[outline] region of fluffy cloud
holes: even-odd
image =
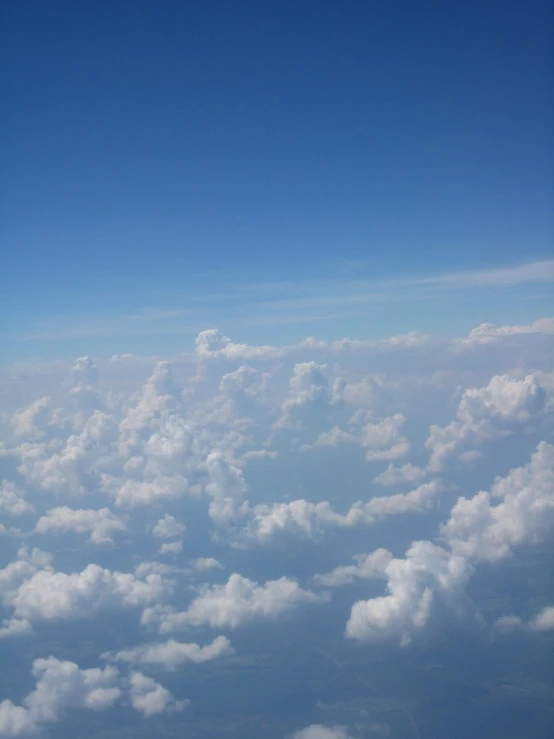
[[[96,510],[90,509],[81,509],[75,510],[64,506],[51,509],[36,522],[35,531],[42,534],[51,533],[58,534],[70,531],[80,534],[86,533],[90,534],[90,541],[96,544],[111,543],[114,532],[126,530],[125,523],[108,508],[104,508]]]
[[[227,628],[234,629],[253,620],[268,618],[272,619],[302,604],[315,604],[329,601],[327,593],[317,594],[311,591],[302,589],[297,582],[286,577],[260,584],[234,573],[224,585],[205,586],[185,611],[178,612],[170,610],[145,612],[145,622],[158,622],[160,633],[168,633],[190,627],[207,626],[214,628]]]
[[[484,323],[477,327],[471,330],[467,337],[459,342],[463,345],[489,344],[503,339],[524,334],[554,334],[554,318],[543,318],[526,325],[499,326],[489,323]]]
[[[208,571],[214,569],[222,569],[222,566],[219,561],[214,558],[209,557],[205,558],[197,558],[193,563],[194,568],[199,572]]]
[[[392,555],[388,550],[381,548],[369,554],[364,554],[353,556],[356,564],[352,565],[340,566],[325,574],[314,576],[314,582],[327,587],[336,587],[350,584],[359,579],[386,578],[387,567],[393,559]]]
[[[160,547],[159,553],[162,555],[165,554],[169,554],[176,555],[182,553],[183,543],[182,539],[177,541],[167,542],[163,542]]]
[[[469,443],[478,443],[511,433],[536,418],[545,408],[546,394],[535,376],[529,375],[522,380],[518,380],[506,375],[494,376],[486,387],[466,389],[463,394],[458,407],[455,420],[443,428],[432,425],[426,445],[430,451],[429,470],[436,471],[442,469],[447,459],[453,455],[463,445]]]
[[[397,641],[401,644],[408,644],[414,635],[426,626],[438,606],[442,606],[459,617],[470,614],[475,617],[473,608],[465,592],[467,583],[474,570],[464,558],[452,554],[428,541],[415,542],[408,550],[405,559],[392,559],[385,569],[388,595],[357,602],[353,605],[346,627],[346,636],[361,642]]]
[[[286,350],[270,346],[251,346],[244,344],[237,344],[232,342],[217,329],[209,329],[200,332],[195,341],[195,349],[197,357],[202,360],[220,357],[232,360],[241,360],[255,358],[266,359],[280,357]]]
[[[347,527],[361,525],[370,525],[381,519],[396,515],[419,512],[427,509],[433,505],[440,490],[439,482],[435,480],[420,486],[409,493],[375,497],[366,502],[360,501],[353,504],[345,514],[337,513],[328,502],[312,503],[302,499],[289,502],[270,505],[262,504],[254,507],[250,513],[251,518],[243,533],[244,540],[256,540],[260,543],[266,543],[279,533],[285,533],[313,538],[320,534],[326,527]]]
[[[411,446],[407,438],[401,435],[400,430],[406,420],[405,416],[401,413],[373,422],[372,411],[362,412],[359,409],[349,421],[350,431],[345,431],[335,425],[328,431],[320,432],[314,444],[304,444],[300,450],[307,450],[317,447],[336,447],[343,444],[359,444],[365,450],[365,459],[369,461],[393,461],[407,454]],[[348,389],[346,385],[345,396]]]
[[[402,557],[383,549],[352,557],[351,527],[375,525],[387,517],[428,511],[458,479],[449,480],[451,458],[467,466],[460,474],[465,485],[473,478],[472,463],[486,464],[486,442],[518,432],[550,432],[548,412],[554,408],[554,375],[547,345],[551,324],[537,322],[529,327],[478,327],[464,343],[410,335],[380,342],[347,340],[326,343],[312,339],[287,347],[237,345],[215,330],[198,336],[196,355],[178,354],[171,363],[130,357],[100,364],[103,393],[96,387],[98,370],[90,358],[79,358],[70,372],[66,363],[53,376],[18,384],[17,398],[1,416],[3,475],[11,478],[0,487],[0,517],[39,513],[35,530],[23,535],[30,542],[38,534],[78,531],[95,543],[107,541],[127,526],[125,539],[148,557],[159,547],[155,562],[137,559],[130,574],[107,558],[132,555],[132,551],[98,550],[103,566],[91,564],[76,572],[56,572],[45,552],[24,549],[0,571],[0,594],[4,608],[0,639],[29,634],[39,621],[63,621],[134,608],[143,612],[141,621],[162,633],[206,627],[221,635],[256,620],[273,619],[304,604],[324,603],[330,596],[317,590],[351,584],[383,588],[382,596],[353,604],[345,635],[366,643],[384,640],[406,643],[447,611],[461,617],[478,618],[464,590],[478,560],[501,560],[524,543],[544,541],[552,529],[553,452],[548,444],[540,444],[530,463],[495,481],[488,492],[466,493],[446,515],[439,542],[415,542]],[[200,580],[218,581],[223,566],[212,557],[193,558],[213,551],[232,573],[245,555],[239,548],[267,543],[281,535],[316,539],[330,531],[347,558],[344,565],[314,577],[309,590],[290,577],[265,581],[262,568],[258,583],[234,573],[224,584],[194,586]],[[110,705],[110,689],[146,716],[183,707],[164,687],[138,671],[124,677],[115,670],[93,697],[81,686],[80,698],[49,697],[59,719],[67,708]],[[232,653],[227,637],[217,636],[212,642],[170,639],[124,649],[105,657],[134,669],[172,669]],[[24,700],[0,704],[0,731],[16,737],[48,723]],[[423,442],[417,431],[436,421],[454,397],[458,405],[452,424],[430,427],[428,469],[400,460],[413,446],[418,456]],[[529,632],[552,629],[552,606],[527,621],[508,615],[496,626]],[[296,739],[345,739],[349,732],[342,726],[314,725],[297,732]],[[94,678],[70,663],[51,664],[42,671],[59,684],[66,670],[77,686]],[[162,559],[160,555],[182,555],[183,520],[188,523],[186,561]],[[369,479],[396,494],[367,498]],[[363,457],[384,469],[363,475]],[[316,448],[312,468],[301,451]],[[225,544],[235,547],[228,564],[222,551]],[[347,505],[336,504],[343,480]],[[266,552],[256,565],[262,567],[276,553]],[[444,470],[444,483],[425,475]],[[192,592],[189,603],[171,599]],[[514,378],[502,373],[517,365]],[[405,537],[404,526],[394,536]]]
[[[224,526],[240,517],[248,504],[243,502],[243,498],[248,489],[241,470],[233,464],[221,452],[211,452],[206,459],[206,465],[209,481],[205,487],[206,494],[212,498],[209,507],[209,514],[217,525]]]
[[[391,462],[387,468],[376,476],[373,480],[375,484],[387,486],[401,485],[399,484],[418,482],[426,476],[426,472],[421,468],[408,463],[400,467],[395,467]]]
[[[33,575],[39,568],[48,567],[51,563],[52,559],[51,555],[37,548],[33,548],[30,552],[27,547],[21,547],[17,553],[17,559],[0,570],[0,595],[4,598],[22,583]]]
[[[166,514],[163,518],[159,519],[153,530],[153,535],[160,538],[171,538],[179,536],[184,532],[185,526],[177,521],[173,515]]]
[[[292,376],[289,381],[289,394],[282,404],[280,417],[274,424],[274,429],[308,429],[312,430],[320,428],[324,424],[331,409],[341,403],[344,383],[339,377],[331,387],[325,373],[327,366],[312,361],[295,364]]]
[[[189,643],[181,642],[170,639],[164,642],[145,644],[129,649],[122,650],[114,654],[106,653],[103,657],[111,661],[118,661],[141,665],[160,667],[166,670],[174,670],[186,662],[201,663],[215,659],[219,657],[233,654],[234,650],[226,637],[218,636],[209,644],[201,646],[195,643]]]
[[[98,379],[98,369],[91,357],[85,356],[76,359],[74,365],[71,370],[71,375],[77,386],[82,385],[87,385],[91,386],[95,385]]]
[[[16,437],[21,437],[39,439],[45,437],[45,429],[49,423],[51,418],[51,397],[45,396],[34,401],[28,406],[22,410],[15,413],[12,418],[12,425]]]
[[[139,672],[132,672],[130,676],[130,686],[129,695],[132,707],[141,713],[146,718],[168,711],[171,712],[182,711],[188,704],[188,700],[177,701],[169,691],[151,678],[146,676]]]
[[[79,433],[70,435],[56,452],[50,454],[50,446],[43,444],[22,444],[18,449],[21,459],[19,470],[28,482],[47,492],[70,495],[84,495],[93,487],[101,487],[101,473],[106,469],[110,469],[114,463],[110,450],[117,437],[117,423],[112,416],[96,409],[85,421]]]
[[[290,739],[353,739],[345,726],[329,726],[321,724],[314,724],[295,732]]]
[[[5,604],[12,608],[14,617],[32,622],[89,618],[102,611],[110,611],[128,607],[143,607],[164,599],[171,591],[171,582],[154,573],[148,574],[142,579],[130,573],[115,572],[90,563],[82,572],[69,574],[55,571],[48,565],[40,569],[32,562],[21,558],[0,572],[0,588]],[[5,578],[2,588],[2,574]]]
[[[32,627],[29,621],[25,619],[12,618],[10,619],[4,619],[0,627],[0,639],[27,635],[32,633]]]
[[[361,445],[366,449],[365,458],[369,461],[393,461],[405,455],[410,449],[410,443],[407,438],[401,435],[400,430],[406,420],[405,416],[401,412],[376,423],[368,422],[362,429]]]
[[[117,670],[109,666],[103,669],[94,668],[81,670],[74,662],[59,660],[53,657],[38,659],[33,662],[32,674],[37,680],[35,689],[25,697],[21,706],[14,705],[10,700],[5,700],[0,703],[0,736],[17,737],[37,732],[43,724],[59,721],[62,713],[68,710],[85,709],[99,711],[109,709],[121,698],[120,678]]]
[[[34,512],[34,507],[25,500],[14,484],[4,479],[0,486],[0,515],[18,516]]]
[[[554,446],[541,442],[527,465],[511,470],[506,477],[496,479],[490,492],[481,491],[471,498],[460,497],[451,512],[449,520],[441,527],[441,534],[449,543],[455,553],[474,559],[499,560],[505,557],[516,547],[526,542],[537,542],[545,539],[554,528]]]
[[[507,632],[517,630],[521,630],[531,632],[544,632],[554,630],[554,606],[547,606],[540,611],[534,618],[527,622],[516,616],[504,616],[499,618],[495,623],[495,628],[502,632]]]
[[[38,733],[45,724],[57,722],[66,711],[82,709],[101,711],[111,708],[124,697],[124,692],[127,687],[131,706],[147,718],[165,711],[178,711],[186,707],[189,701],[176,701],[170,692],[152,679],[137,672],[132,672],[128,679],[123,679],[115,667],[81,669],[73,662],[50,657],[46,659],[36,659],[33,663],[32,673],[37,681],[34,690],[24,698],[20,706],[9,700],[0,701],[0,736],[15,737]]]

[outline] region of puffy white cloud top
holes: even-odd
[[[483,605],[475,573],[495,581],[495,573],[535,550],[542,553],[529,566],[542,573],[544,550],[554,533],[554,354],[551,350],[552,318],[522,326],[481,325],[462,339],[439,339],[414,333],[383,339],[304,340],[287,346],[237,344],[215,328],[199,333],[194,352],[166,359],[120,355],[108,361],[83,355],[73,363],[0,371],[1,396],[8,400],[17,376],[17,398],[0,413],[0,544],[0,642],[36,659],[18,667],[20,684],[31,670],[36,685],[0,700],[0,736],[23,737],[46,731],[71,711],[136,710],[141,721],[176,713],[186,725],[188,700],[180,695],[173,672],[202,673],[199,691],[222,660],[222,675],[259,661],[254,651],[263,635],[275,645],[299,623],[313,625],[313,642],[298,649],[319,650],[340,671],[344,665],[332,653],[340,639],[345,648],[397,650],[419,639],[422,648],[448,630],[479,626],[491,645],[502,639],[548,640],[554,626],[553,606],[536,592],[532,608]],[[292,739],[347,739],[394,731],[391,725],[372,719],[371,711],[343,703],[314,702],[314,713],[282,729]],[[112,625],[96,651],[102,665],[55,649],[55,637],[41,654],[42,635],[82,632],[85,644],[103,618]],[[328,653],[325,641],[332,631],[335,642]]]

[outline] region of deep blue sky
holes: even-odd
[[[1,7],[2,85],[2,240],[5,246],[2,308],[7,316],[8,356],[45,352],[42,345],[22,350],[21,334],[44,319],[107,319],[136,311],[188,306],[190,298],[226,294],[230,285],[286,280],[302,286],[317,278],[402,278],[515,266],[548,259],[552,256],[552,5],[547,0],[474,2],[415,1],[187,2],[52,2],[6,2]],[[520,303],[522,321],[544,314],[545,300],[527,315],[523,298]],[[205,328],[204,316],[187,310],[187,326]],[[405,320],[405,330],[426,328],[424,315],[416,326]],[[261,338],[243,329],[238,338]],[[138,349],[160,349],[147,340]],[[342,320],[342,333],[350,333],[348,320]]]

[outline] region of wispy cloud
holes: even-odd
[[[188,291],[171,305],[137,307],[122,315],[102,316],[43,317],[5,338],[25,342],[67,339],[104,338],[125,336],[191,335],[208,326],[223,322],[230,327],[303,323],[307,324],[365,315],[369,305],[415,304],[441,299],[452,294],[488,290],[507,291],[515,287],[554,283],[554,259],[512,267],[447,273],[438,275],[389,279],[347,278],[337,270],[338,277],[297,281],[281,281],[258,283],[212,284],[212,290]]]

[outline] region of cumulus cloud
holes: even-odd
[[[324,603],[330,596],[317,590],[374,580],[382,595],[353,604],[345,635],[362,642],[393,641],[405,644],[446,612],[472,620],[478,618],[464,589],[478,560],[499,561],[525,543],[544,541],[552,530],[553,448],[543,442],[529,463],[496,480],[487,492],[465,493],[445,519],[439,543],[415,542],[403,557],[382,549],[348,558],[352,526],[372,526],[390,516],[423,513],[438,504],[442,489],[451,489],[448,461],[484,465],[487,442],[520,431],[549,431],[547,413],[554,408],[554,373],[545,348],[552,324],[538,322],[528,327],[478,327],[460,350],[460,342],[409,335],[379,342],[348,340],[324,342],[311,339],[289,347],[253,347],[235,343],[215,330],[199,334],[195,356],[181,354],[170,363],[130,357],[100,364],[105,395],[96,387],[98,370],[90,358],[79,358],[71,371],[65,363],[62,377],[27,386],[10,411],[0,417],[5,480],[0,489],[0,517],[39,513],[35,528],[24,537],[73,531],[86,535],[94,544],[109,541],[126,527],[126,540],[146,544],[149,558],[156,549],[158,561],[135,562],[131,574],[92,563],[77,572],[57,572],[45,552],[24,548],[0,572],[0,595],[4,609],[0,639],[28,635],[39,621],[64,621],[132,608],[142,612],[141,623],[165,634],[196,628],[215,628],[214,636],[262,619],[274,619],[304,604]],[[212,557],[198,557],[216,539],[218,559],[225,543],[239,548],[267,544],[282,535],[314,540],[330,531],[346,552],[346,564],[315,576],[308,590],[291,577],[251,580],[235,573],[223,584],[192,586],[191,581],[220,579],[221,563]],[[146,716],[183,707],[164,687],[138,671],[124,677],[115,670],[93,697],[51,699],[54,714],[61,718],[66,708],[110,704],[110,689]],[[170,639],[119,650],[105,658],[138,669],[171,669],[233,653],[226,636],[217,636],[212,642]],[[48,723],[25,700],[0,704],[0,726],[13,737],[37,729]],[[451,424],[430,427],[428,469],[401,461],[413,445],[419,456],[418,428],[427,427],[455,396],[460,401]],[[496,627],[535,631],[552,629],[552,606],[527,621],[508,615]],[[297,739],[345,739],[350,731],[341,726],[313,725],[296,733]],[[194,526],[182,566],[170,565],[169,555],[180,556],[189,509]],[[369,479],[397,494],[349,497],[354,486],[365,492]],[[65,669],[77,685],[87,681],[78,666],[44,668],[51,677]],[[307,458],[296,451],[314,449],[313,462],[323,466],[306,479]],[[355,480],[364,458],[384,470]],[[343,508],[337,503],[343,478],[348,502]],[[325,488],[327,464],[331,473],[327,484],[338,488],[333,499]],[[444,471],[445,482],[425,478],[434,471]],[[99,551],[103,564],[116,550]],[[189,603],[171,601],[192,592]],[[507,352],[510,346],[525,347],[525,351]],[[515,377],[502,373],[517,365]],[[203,519],[211,530],[199,530]],[[233,562],[244,553],[232,552]]]
[[[471,565],[462,557],[454,555],[428,541],[414,542],[407,552],[405,559],[392,559],[385,569],[388,595],[356,602],[352,607],[350,616],[346,626],[346,637],[362,642],[396,641],[403,645],[408,644],[416,634],[425,628],[437,607],[442,607],[458,617],[467,616],[477,617],[465,591],[466,586],[473,572]]]
[[[177,541],[167,542],[163,542],[160,547],[159,553],[163,555],[164,554],[169,554],[176,555],[182,552],[183,544],[182,539]]]
[[[354,555],[353,559],[357,563],[352,565],[340,566],[325,574],[316,575],[313,582],[328,587],[336,587],[350,584],[359,579],[386,578],[387,568],[393,558],[392,554],[386,549],[380,548],[369,554]]]
[[[289,381],[289,392],[287,398],[282,402],[280,418],[274,423],[274,429],[305,429],[316,430],[324,424],[331,409],[341,403],[344,386],[344,382],[338,377],[331,387],[326,374],[327,366],[311,361],[294,364],[293,374]]]
[[[89,618],[102,611],[111,611],[129,607],[144,607],[164,599],[171,591],[172,583],[158,574],[152,573],[140,578],[130,573],[123,573],[106,569],[91,563],[81,572],[68,574],[54,571],[48,564],[42,568],[31,561],[20,559],[0,572],[0,590],[5,604],[12,608],[14,618],[31,622],[65,620],[76,618]]]
[[[524,543],[544,540],[554,529],[554,446],[542,441],[528,463],[522,467],[512,469],[506,477],[496,479],[490,492],[482,491],[471,498],[460,497],[451,512],[449,520],[441,527],[441,532],[455,553],[477,560],[500,560],[512,552],[514,548]]]
[[[540,611],[536,616],[527,622],[516,616],[503,616],[498,619],[494,625],[497,630],[504,633],[516,630],[520,630],[530,632],[545,632],[554,630],[554,606],[547,606]]]
[[[239,517],[245,509],[246,504],[243,500],[244,496],[247,491],[247,486],[241,469],[228,460],[221,452],[211,452],[206,459],[206,465],[209,481],[205,487],[206,494],[212,498],[209,507],[209,514],[216,524],[225,526]]]
[[[71,375],[77,385],[95,385],[98,379],[98,369],[91,357],[85,356],[76,359],[74,365],[71,370]]]
[[[130,686],[129,695],[132,707],[141,713],[146,718],[168,711],[171,712],[181,711],[186,708],[188,704],[188,700],[176,701],[173,695],[165,688],[151,678],[146,676],[139,672],[133,672],[130,676]]]
[[[393,416],[386,418],[381,421],[374,423],[368,422],[362,429],[361,445],[366,449],[365,458],[369,461],[393,461],[405,455],[410,449],[410,443],[407,438],[401,435],[400,430],[407,418],[401,413],[398,413]]]
[[[5,567],[0,570],[0,595],[4,599],[22,583],[33,575],[40,568],[47,567],[51,564],[52,556],[48,553],[44,552],[37,548],[33,548],[30,552],[27,547],[21,547],[17,553],[17,559],[10,563]]]
[[[204,646],[200,646],[196,643],[187,643],[169,639],[168,641],[141,645],[132,648],[119,651],[113,654],[106,653],[103,658],[113,661],[127,662],[133,664],[160,667],[166,670],[174,670],[186,662],[201,663],[233,654],[234,650],[226,637],[218,636],[210,643]]]
[[[379,485],[388,486],[401,485],[399,484],[418,482],[426,476],[426,472],[421,468],[410,463],[405,464],[400,467],[395,467],[391,462],[387,468],[373,479],[374,483]]]
[[[295,732],[289,739],[352,739],[347,727],[338,725],[332,726],[320,724],[314,724]]]
[[[0,486],[0,515],[18,516],[34,512],[34,506],[27,502],[20,491],[15,484],[7,480],[3,480]]]
[[[409,493],[373,497],[368,502],[359,501],[353,504],[344,515],[336,512],[328,502],[312,503],[302,499],[289,502],[269,505],[260,504],[250,510],[250,520],[242,533],[244,541],[255,540],[264,544],[278,534],[283,533],[313,538],[321,534],[324,529],[330,527],[347,527],[374,524],[377,520],[397,515],[424,511],[434,505],[441,488],[437,479],[420,486]]]
[[[58,494],[84,495],[93,487],[101,487],[101,473],[113,465],[113,460],[110,455],[110,448],[117,439],[117,423],[112,416],[96,409],[85,421],[79,433],[71,434],[54,453],[50,453],[50,447],[44,444],[24,444],[19,447],[21,462],[19,470],[27,481],[45,491]]]
[[[222,569],[222,566],[218,560],[214,558],[210,557],[204,557],[202,558],[198,558],[194,560],[193,565],[196,570],[201,572],[210,570],[215,569]]]
[[[205,626],[234,629],[250,621],[267,618],[272,619],[303,604],[315,604],[327,602],[329,598],[326,593],[317,594],[311,591],[302,589],[297,581],[284,577],[261,584],[234,573],[224,585],[204,586],[186,610],[180,612],[169,610],[146,613],[146,622],[158,621],[160,633],[167,633],[192,627]]]
[[[42,534],[50,533],[59,534],[71,531],[80,534],[86,533],[90,534],[90,542],[97,544],[112,543],[114,532],[126,530],[125,523],[108,508],[104,508],[96,510],[90,509],[81,509],[75,510],[65,506],[51,509],[36,522],[35,531]]]
[[[179,536],[184,532],[185,526],[177,521],[173,515],[166,514],[163,518],[159,519],[155,525],[153,531],[154,537],[165,538],[171,538]]]
[[[0,626],[0,639],[9,638],[16,636],[22,636],[31,634],[33,631],[30,622],[25,619],[12,618],[10,619],[4,619]]]
[[[45,659],[36,659],[33,663],[32,675],[37,679],[35,689],[25,697],[21,706],[15,705],[9,700],[0,701],[0,736],[13,737],[23,736],[39,731],[43,724],[58,721],[63,713],[69,710],[84,709],[99,711],[111,708],[121,697],[120,679],[118,671],[114,667],[81,669],[73,662],[59,660],[53,657]]]
[[[45,430],[51,418],[51,397],[45,396],[34,401],[24,409],[15,413],[12,418],[12,424],[16,437],[22,437],[40,439],[45,436]]]
[[[0,701],[0,736],[15,737],[26,736],[40,732],[44,725],[59,721],[65,713],[71,710],[85,709],[100,712],[111,708],[124,698],[127,690],[131,706],[148,718],[166,711],[171,712],[183,710],[188,704],[187,700],[177,701],[169,691],[152,679],[134,670],[128,678],[123,678],[115,667],[81,669],[75,662],[60,660],[51,656],[45,659],[36,659],[33,663],[32,673],[36,680],[35,689],[24,698],[20,706],[9,700]]]
[[[461,344],[467,346],[472,346],[478,344],[489,344],[505,338],[526,334],[545,334],[549,335],[554,334],[554,318],[544,318],[535,321],[527,325],[514,325],[500,326],[490,323],[484,323],[471,330],[467,337],[461,340]]]
[[[509,434],[533,420],[544,410],[546,403],[546,394],[535,376],[529,375],[522,380],[518,380],[506,375],[494,376],[486,387],[466,389],[463,394],[458,407],[455,420],[445,427],[431,426],[426,446],[431,452],[428,468],[433,471],[441,470],[447,460],[464,444],[471,443],[475,444]]]
[[[238,344],[234,343],[217,329],[209,329],[200,332],[195,341],[195,350],[199,359],[204,359],[222,357],[227,359],[240,360],[252,358],[274,358],[280,356],[284,353],[283,349],[270,346],[251,346],[244,344]]]

